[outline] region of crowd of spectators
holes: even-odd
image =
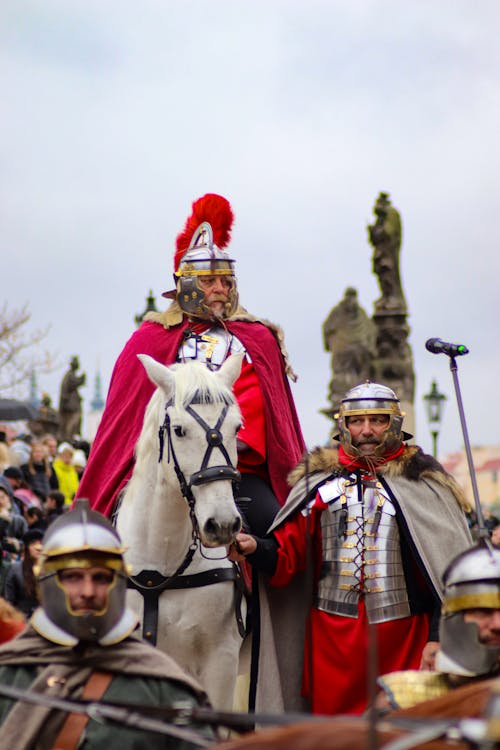
[[[51,523],[71,506],[85,465],[90,446],[84,442],[59,442],[53,434],[35,438],[26,434],[17,435],[11,441],[0,429],[0,610],[14,615],[12,628],[17,631],[31,615],[38,603],[33,566],[37,561],[44,532]]]

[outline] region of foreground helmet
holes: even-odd
[[[174,261],[176,288],[176,292],[167,292],[163,295],[169,297],[175,296],[179,305],[183,311],[192,316],[202,318],[212,318],[210,310],[204,305],[204,292],[199,282],[203,276],[223,276],[229,279],[231,283],[228,300],[222,317],[227,318],[235,311],[238,305],[238,298],[234,268],[234,262],[224,250],[229,241],[233,219],[233,215],[229,202],[221,196],[214,194],[207,194],[193,203],[192,214],[188,219],[182,233],[177,237],[176,250]]]
[[[411,435],[402,431],[402,424],[405,414],[401,410],[399,400],[394,392],[387,386],[367,381],[350,389],[342,400],[339,411],[336,415],[339,433],[335,438],[340,441],[346,453],[357,458],[360,454],[357,448],[352,445],[350,433],[347,426],[348,417],[363,415],[378,414],[389,415],[389,422],[382,443],[375,448],[374,455],[384,455],[398,448],[403,440],[410,439]]]
[[[440,650],[436,658],[436,666],[440,671],[463,675],[486,675],[497,667],[500,659],[500,646],[490,646],[480,642],[477,623],[464,621],[464,611],[472,609],[500,609],[500,549],[489,547],[483,544],[474,547],[461,554],[452,561],[443,575],[444,593],[440,626]]]
[[[137,621],[135,615],[124,607],[127,584],[127,571],[123,556],[124,549],[117,533],[108,519],[101,514],[90,509],[87,500],[81,499],[76,501],[74,508],[53,522],[44,536],[41,560],[36,571],[41,603],[41,607],[37,609],[31,621],[34,628],[47,639],[63,645],[74,645],[79,641],[96,641],[103,645],[110,645],[124,639],[135,629]],[[113,579],[109,587],[106,605],[102,611],[79,613],[72,610],[67,593],[58,575],[61,571],[76,568],[88,568],[103,567],[113,572]]]

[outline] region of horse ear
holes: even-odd
[[[159,387],[169,396],[173,390],[174,386],[174,377],[173,375],[166,366],[158,362],[150,356],[145,354],[137,354],[138,358],[141,362],[146,370],[148,376],[153,383]]]
[[[239,353],[230,356],[226,359],[217,374],[218,374],[229,389],[231,389],[234,383],[240,374],[244,355],[243,353]]]

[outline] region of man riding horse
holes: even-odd
[[[233,216],[229,202],[219,195],[207,194],[194,203],[192,213],[178,238],[174,264],[175,289],[163,295],[173,300],[167,311],[150,313],[125,346],[115,365],[105,410],[78,493],[80,497],[92,498],[93,507],[107,515],[112,513],[118,495],[130,477],[134,460],[134,450],[141,428],[145,409],[154,389],[137,357],[144,352],[165,365],[194,359],[205,362],[210,369],[218,369],[230,354],[241,352],[245,355],[241,374],[233,388],[244,419],[238,443],[238,468],[242,476],[237,495],[252,500],[245,505],[246,521],[255,534],[263,534],[288,494],[286,476],[303,454],[304,444],[287,376],[296,379],[288,361],[281,329],[267,320],[251,315],[239,303],[233,260],[224,249],[229,242]]]

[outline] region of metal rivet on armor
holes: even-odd
[[[55,675],[50,675],[47,679],[46,683],[48,687],[52,687],[59,684],[59,685],[63,685],[66,683],[66,679],[63,677],[59,677]]]
[[[148,639],[152,638],[152,633],[153,632],[149,631],[144,634],[146,639],[147,637]]]
[[[153,586],[153,582],[152,580],[148,580],[146,584],[148,587],[152,587]]]

